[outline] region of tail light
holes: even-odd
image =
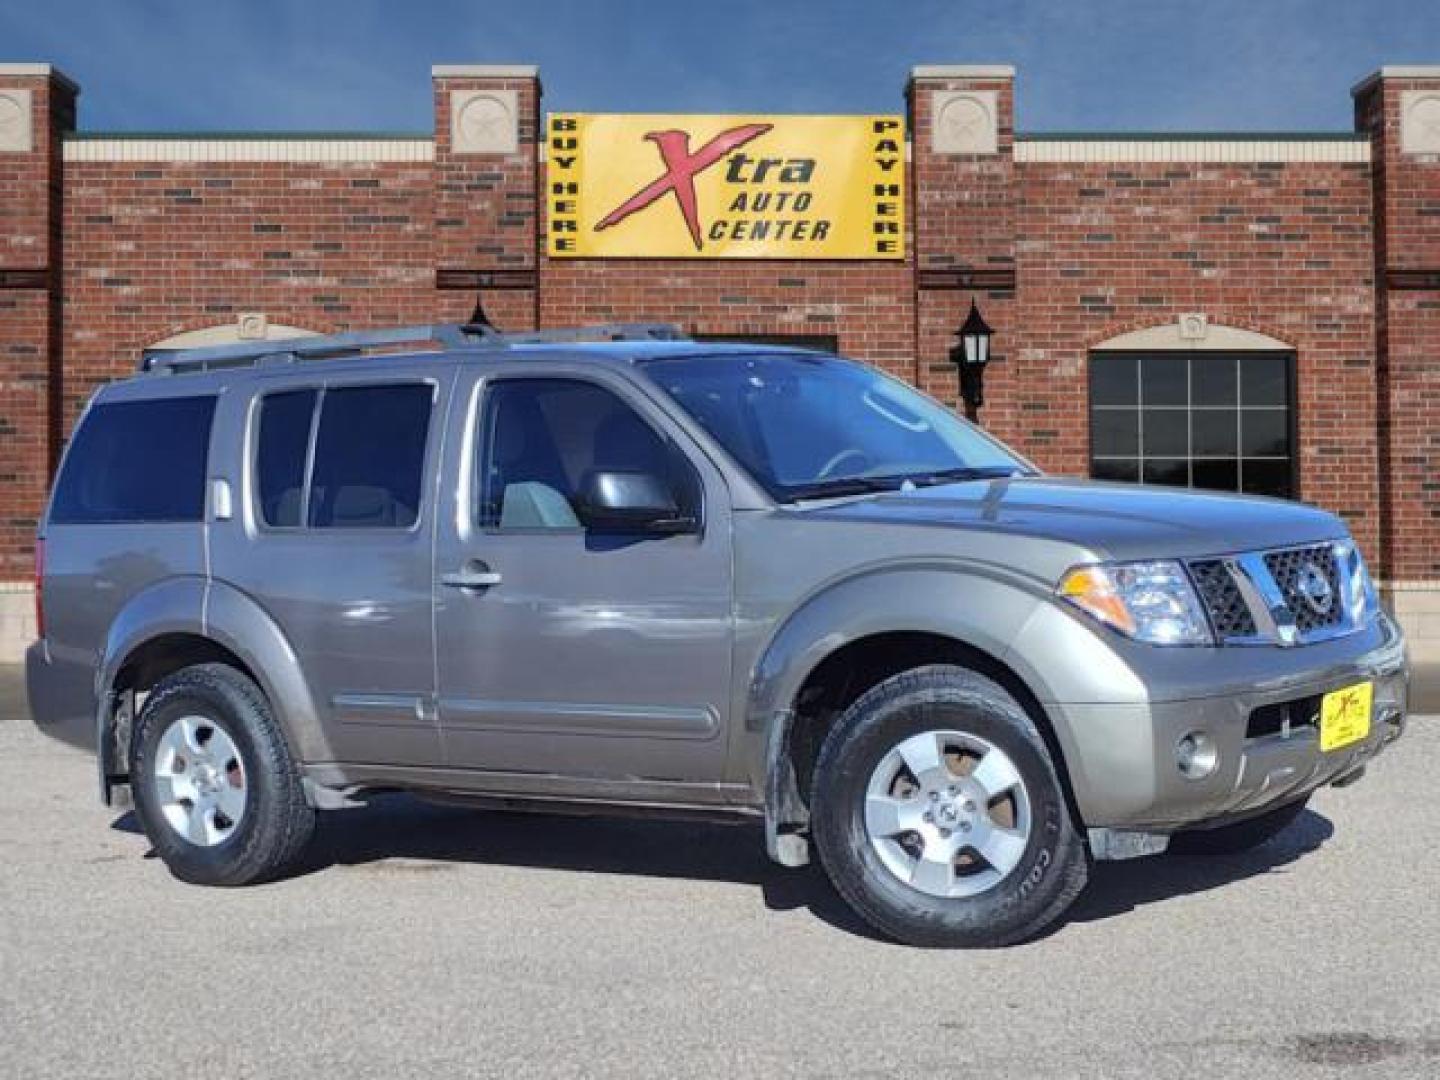
[[[34,557],[34,589],[36,630],[37,638],[45,639],[44,603],[43,598],[45,543],[42,539],[36,541]]]

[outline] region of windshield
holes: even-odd
[[[833,356],[798,354],[732,354],[660,358],[642,362],[644,372],[715,438],[778,501],[828,497],[980,478],[1032,473],[1031,469],[991,438],[904,384],[862,365]]]

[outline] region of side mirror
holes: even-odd
[[[606,531],[676,534],[696,531],[698,525],[694,517],[682,514],[669,484],[656,475],[639,472],[613,472],[597,471],[587,475],[580,493],[580,515],[587,528]]]

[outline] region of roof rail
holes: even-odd
[[[580,327],[498,333],[501,345],[541,343],[572,343],[606,341],[689,341],[689,335],[677,325],[662,323],[609,323]]]
[[[258,341],[183,349],[145,349],[137,368],[141,373],[176,374],[254,366],[266,358],[293,360],[333,359],[362,355],[383,347],[431,341],[451,348],[502,349],[515,344],[558,343],[594,341],[683,340],[687,337],[679,327],[667,324],[616,324],[574,328],[505,333],[483,324],[430,324],[342,333],[333,335]]]
[[[428,341],[435,341],[451,347],[471,346],[497,334],[484,326],[438,324],[360,331],[324,336],[268,340],[184,349],[149,349],[142,354],[138,371],[175,374],[254,365],[266,357],[287,357],[293,359],[327,359],[359,355],[380,347]]]

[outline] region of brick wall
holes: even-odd
[[[66,413],[68,423],[96,385],[132,368],[141,349],[174,334],[232,321],[240,311],[263,311],[273,321],[321,332],[432,319],[438,315],[431,247],[432,173],[425,163],[153,162],[69,162],[64,215],[68,249],[63,281],[65,321]],[[458,318],[469,312],[462,296],[446,313]]]
[[[913,376],[913,298],[909,270],[902,264],[770,261],[759,263],[686,260],[678,262],[546,260],[541,273],[541,320],[544,325],[562,326],[607,321],[654,321],[678,323],[693,333],[835,335],[841,350],[908,378]]]

